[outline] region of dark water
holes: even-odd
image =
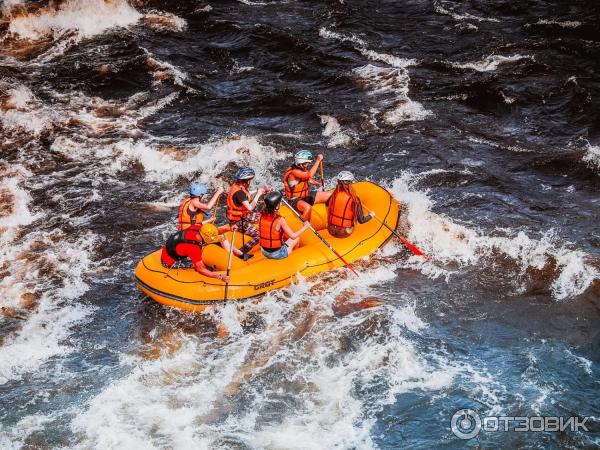
[[[260,448],[279,449],[492,447],[499,448],[594,448],[600,444],[600,198],[600,7],[598,2],[300,1],[68,1],[47,3],[4,1],[0,23],[0,306],[0,448]],[[261,303],[190,315],[166,309],[143,297],[131,282],[136,261],[159,246],[175,227],[176,207],[190,181],[198,178],[215,188],[243,164],[257,168],[257,181],[277,184],[292,153],[300,147],[324,153],[328,179],[344,168],[387,186],[404,206],[402,232],[432,258],[426,264],[412,257],[400,244],[392,243],[358,266],[363,276],[357,281],[341,270],[266,296]],[[474,440],[460,440],[451,432],[451,417],[460,408],[471,408],[483,416],[587,416],[588,432],[481,432]],[[380,298],[384,306],[343,315],[331,307],[339,298],[352,301],[367,297]],[[218,339],[214,326],[222,320],[230,327],[229,339]]]

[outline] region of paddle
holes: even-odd
[[[424,257],[424,258],[426,262],[429,258],[415,246],[403,237],[395,230],[393,229],[382,220],[375,216],[376,219],[389,230],[405,245],[412,251],[415,255]]]
[[[216,219],[217,211],[220,201],[220,196],[219,197],[216,201],[214,206],[213,207],[213,211],[211,217],[211,223],[214,223],[215,219]]]
[[[358,277],[360,276],[355,270],[352,265],[345,260],[316,230],[309,224],[309,228],[328,248],[344,263],[345,267],[349,269]],[[289,204],[283,197],[282,202],[295,214],[297,218],[304,222],[304,221],[298,212],[293,208]]]
[[[230,271],[232,258],[233,251],[235,243],[235,231],[236,233],[235,229],[232,234],[232,237],[230,245],[230,249],[229,253],[228,260],[226,275],[228,276],[230,275]],[[225,302],[227,299],[229,282],[225,283],[224,297]]]
[[[323,161],[321,161],[320,164],[320,169],[321,185],[321,190],[324,191],[324,174]]]

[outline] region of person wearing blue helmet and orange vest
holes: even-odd
[[[237,171],[235,177],[236,181],[231,186],[227,196],[227,211],[226,216],[231,228],[235,227],[251,239],[242,246],[240,250],[243,252],[243,259],[248,259],[253,256],[248,254],[259,241],[259,232],[256,226],[258,218],[254,211],[261,196],[266,192],[271,191],[268,186],[252,191],[250,191],[250,185],[255,176],[255,171],[249,167],[243,167]]]
[[[189,187],[189,197],[181,202],[178,212],[178,229],[179,231],[194,225],[199,225],[205,223],[210,223],[214,222],[214,217],[204,218],[204,214],[214,207],[220,195],[224,192],[220,186],[210,200],[205,204],[204,198],[208,192],[207,186],[194,180]]]
[[[285,190],[285,195],[292,207],[300,212],[304,220],[310,220],[312,205],[320,203],[326,203],[331,195],[331,193],[325,192],[318,192],[310,189],[310,186],[322,186],[322,184],[313,179],[323,159],[323,155],[319,154],[315,160],[314,164],[309,168],[310,164],[314,159],[312,153],[308,150],[300,150],[294,156],[294,164],[287,168],[283,177],[283,182]]]
[[[354,179],[354,175],[348,171],[341,171],[337,177],[338,182],[336,188],[329,199],[327,213],[328,222],[327,229],[332,236],[339,238],[344,238],[350,236],[354,229],[355,223],[363,224],[372,219],[376,214],[372,211],[365,216],[363,210],[362,204],[360,200],[352,186]]]
[[[305,222],[302,228],[295,232],[290,227],[282,216],[278,212],[283,195],[277,191],[273,191],[266,194],[264,200],[265,207],[261,214],[259,221],[259,228],[260,244],[263,255],[267,258],[272,259],[284,259],[290,255],[299,242],[300,236],[304,231],[310,227],[310,222]]]

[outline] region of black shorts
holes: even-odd
[[[287,200],[294,209],[298,210],[297,203],[301,200],[307,203],[312,206],[313,205],[314,205],[316,199],[317,191],[309,191],[309,192],[308,196],[303,198],[297,197]]]

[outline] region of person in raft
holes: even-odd
[[[283,182],[285,190],[285,194],[292,207],[300,212],[304,220],[310,220],[312,205],[319,203],[326,203],[330,197],[332,193],[310,190],[310,186],[322,186],[321,183],[313,179],[323,159],[323,155],[319,154],[311,168],[309,170],[309,165],[314,159],[312,153],[308,150],[299,150],[294,157],[294,164],[286,169],[283,178]]]
[[[206,245],[219,243],[228,252],[231,246],[224,236],[219,235],[217,227],[212,224],[206,224],[201,226],[197,225],[193,225],[170,236],[162,250],[161,257],[161,262],[164,267],[169,268],[193,268],[202,275],[213,278],[216,278],[227,283],[230,279],[225,273],[210,270],[205,264],[202,259],[202,255],[203,249]]]
[[[204,203],[204,198],[208,192],[207,186],[195,181],[189,185],[189,198],[183,200],[179,207],[178,216],[178,230],[180,231],[194,225],[198,225],[206,223],[211,223],[215,220],[212,216],[205,220],[204,215],[207,211],[211,210],[215,205],[219,197],[223,193],[223,189],[219,187],[208,203]]]
[[[332,236],[339,238],[344,238],[350,236],[353,231],[355,223],[364,224],[376,216],[372,210],[367,216],[364,215],[362,205],[360,200],[353,188],[354,176],[350,171],[342,171],[337,176],[338,183],[329,200],[328,205],[328,224],[327,229]]]
[[[304,222],[304,226],[296,232],[292,230],[283,217],[278,214],[279,207],[283,196],[279,191],[272,191],[265,195],[264,202],[265,206],[260,216],[259,223],[259,228],[260,244],[262,253],[266,258],[273,259],[283,259],[289,256],[297,245],[301,235],[310,226],[309,222]]]
[[[240,248],[243,253],[242,259],[247,260],[254,256],[248,254],[253,247],[259,242],[259,232],[256,226],[257,220],[254,211],[260,198],[265,192],[269,192],[270,188],[266,186],[257,190],[250,191],[250,185],[255,176],[254,170],[249,167],[239,168],[235,175],[236,181],[231,186],[227,196],[227,209],[226,216],[232,229],[235,227],[245,235],[250,236],[251,239]]]

